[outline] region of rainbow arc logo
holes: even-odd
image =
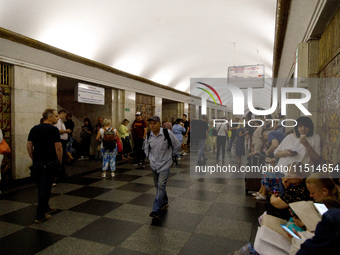
[[[211,90],[217,97],[218,98],[221,105],[222,107],[222,102],[220,97],[219,95],[213,87],[207,84],[201,82],[197,82],[197,83],[205,86]],[[205,92],[211,97],[215,104],[216,106],[217,104],[217,103],[214,97],[210,91],[204,88],[198,87],[197,88]]]

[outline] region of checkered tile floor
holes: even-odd
[[[37,191],[34,185],[24,189],[4,194],[0,197],[0,254],[7,254],[91,254],[227,254],[254,240],[257,227],[257,221],[254,198],[245,195],[244,186],[244,179],[196,179],[190,178],[189,163],[189,155],[182,158],[178,165],[171,168],[171,174],[168,180],[167,189],[170,207],[162,213],[159,220],[154,220],[149,217],[155,193],[151,169],[147,167],[143,169],[137,169],[129,162],[122,162],[118,164],[115,178],[101,179],[101,163],[97,161],[79,161],[67,170],[72,177],[67,181],[52,188],[52,194],[50,200],[50,206],[58,209],[49,221],[39,224],[34,224],[37,199]],[[226,155],[226,162],[236,163],[234,152]]]

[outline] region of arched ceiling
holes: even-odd
[[[50,0],[0,0],[0,26],[4,28],[53,46],[81,56],[177,89],[183,91],[190,92],[190,78],[203,77],[226,77],[227,66],[265,64],[265,78],[272,78],[273,51],[276,5],[276,0],[166,0]]]

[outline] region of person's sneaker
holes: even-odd
[[[52,187],[55,187],[57,184],[54,182],[52,185]]]
[[[78,160],[82,161],[85,160],[84,156],[81,156]]]
[[[149,215],[149,216],[154,218],[157,219],[159,218],[159,213],[152,211]]]
[[[112,178],[115,177],[115,173],[113,172],[111,172],[111,176]]]
[[[180,161],[181,159],[181,157],[177,157],[177,160]]]
[[[102,178],[106,178],[106,172],[103,172],[101,176]]]
[[[188,154],[185,152],[182,153],[183,157],[184,156]]]
[[[252,193],[252,196],[256,197],[261,194],[258,192],[254,192],[256,193]]]
[[[169,204],[167,203],[161,207],[160,210],[164,210],[168,208],[169,206]]]
[[[267,197],[266,196],[262,196],[261,194],[257,196],[254,198],[257,200],[267,200]]]
[[[139,166],[139,163],[134,163],[133,165],[134,167]]]
[[[53,217],[49,214],[45,214],[45,216],[44,217],[39,219],[35,219],[35,223],[38,224],[39,224],[52,218]]]

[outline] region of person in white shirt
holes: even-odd
[[[321,142],[319,134],[314,134],[314,126],[312,121],[309,117],[303,116],[297,119],[297,124],[294,129],[295,133],[288,135],[281,143],[274,152],[274,156],[279,159],[278,166],[287,166],[295,162],[300,162],[306,167],[317,164],[320,160],[321,150]]]

